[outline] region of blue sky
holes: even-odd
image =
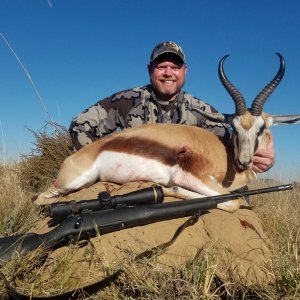
[[[93,0],[0,0],[0,56],[0,97],[1,101],[0,118],[0,158],[3,163],[18,158],[19,153],[27,153],[32,146],[34,139],[32,134],[27,128],[37,131],[43,128],[50,115],[55,122],[68,126],[71,119],[81,111],[103,98],[123,89],[147,84],[149,80],[146,68],[152,48],[161,41],[174,40],[182,46],[187,56],[188,72],[185,90],[215,106],[221,112],[231,113],[234,109],[233,102],[222,86],[217,75],[217,65],[222,55],[231,54],[224,65],[228,76],[243,94],[249,104],[259,91],[270,81],[277,71],[279,62],[275,52],[281,52],[286,60],[286,71],[285,78],[266,104],[264,111],[274,114],[300,114],[300,0],[254,0],[250,1],[230,0],[170,0],[166,1],[124,0],[97,1]],[[283,177],[300,176],[298,155],[300,147],[299,131],[300,125],[273,127],[277,160],[274,168],[266,176],[274,174]],[[2,37],[7,40],[28,72],[42,98],[39,98],[35,90],[18,61]]]

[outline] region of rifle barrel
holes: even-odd
[[[219,195],[215,196],[211,196],[217,201],[220,201],[220,203],[224,202],[223,199],[232,200],[241,197],[251,196],[261,194],[273,192],[277,192],[282,191],[289,190],[293,189],[293,184],[286,184],[282,185],[278,185],[276,186],[263,188],[250,190],[241,192],[237,192],[229,194]],[[209,197],[204,197],[206,198],[202,198],[202,199],[211,198]],[[235,196],[235,198],[232,198],[232,196]]]
[[[229,200],[236,199],[242,196],[247,196],[279,191],[289,190],[293,188],[293,184],[286,184],[273,187],[251,190],[234,194],[228,194],[173,202],[143,205],[131,207],[125,206],[100,211],[84,212],[82,214],[68,217],[52,230],[43,234],[28,233],[23,235],[18,235],[0,238],[0,263],[11,260],[13,254],[16,250],[23,255],[33,251],[41,246],[45,249],[54,249],[60,246],[64,245],[73,240],[81,240],[96,236],[97,232],[104,234],[132,227],[145,225],[156,222],[190,216],[200,212],[216,208],[218,204]]]

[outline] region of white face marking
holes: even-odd
[[[265,122],[261,116],[255,117],[257,116],[251,116],[252,127],[248,128],[241,127],[241,119],[245,116],[236,116],[233,120],[232,125],[234,132],[234,145],[235,159],[235,163],[238,168],[242,170],[246,169],[250,169],[252,166],[254,153],[257,147],[260,143],[262,138],[261,129],[263,129]]]

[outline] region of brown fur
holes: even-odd
[[[43,193],[38,198],[36,203],[44,203],[45,199],[57,195],[74,190],[69,184],[75,180],[84,172],[90,169],[101,152],[106,151],[112,151],[121,152],[144,157],[148,157],[169,166],[179,165],[183,171],[191,174],[210,189],[221,194],[227,193],[248,183],[252,180],[254,175],[249,171],[238,173],[233,169],[232,154],[232,148],[223,140],[207,130],[198,127],[177,125],[173,124],[150,124],[125,130],[121,132],[112,134],[99,140],[87,145],[66,159],[62,166],[55,185],[56,190]],[[228,207],[224,204],[222,209],[233,211],[239,208],[239,201],[235,200],[230,203]],[[189,192],[184,190],[184,185],[180,192],[170,189],[164,191],[177,194],[181,197],[190,197]],[[91,180],[76,186],[76,188],[82,188],[92,184]],[[195,191],[200,187],[193,188],[189,186],[190,190]]]
[[[81,159],[86,156],[94,158],[102,151],[109,150],[150,157],[170,166],[177,164],[185,171],[187,171],[209,184],[211,180],[208,176],[212,176],[218,181],[221,186],[224,181],[228,189],[235,181],[235,186],[240,177],[244,181],[246,176],[241,176],[234,171],[229,156],[232,150],[226,142],[212,133],[199,127],[170,124],[149,124],[124,130],[124,131],[107,136],[84,147],[75,154],[80,155]]]
[[[250,129],[252,127],[253,123],[253,117],[249,111],[247,111],[241,118],[241,126],[246,129]]]
[[[174,156],[173,149],[161,143],[141,137],[130,138],[126,137],[119,136],[114,139],[110,140],[101,147],[100,151],[114,151],[152,158],[158,160],[164,164],[172,166],[176,164],[176,156]]]

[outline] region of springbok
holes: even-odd
[[[229,124],[233,130],[229,141],[215,135],[207,130],[197,127],[172,124],[149,124],[131,128],[105,137],[85,146],[64,161],[53,187],[38,196],[35,202],[39,204],[45,204],[50,198],[65,194],[91,185],[97,181],[108,181],[123,184],[127,182],[141,180],[154,182],[163,185],[164,194],[186,199],[203,197],[228,193],[247,184],[256,178],[255,172],[251,170],[253,155],[258,146],[262,145],[269,136],[269,126],[277,124],[291,124],[300,121],[300,115],[269,115],[262,112],[264,104],[283,78],[285,67],[284,58],[278,53],[280,61],[280,67],[275,77],[258,95],[254,100],[250,109],[247,109],[245,101],[242,95],[227,78],[223,69],[223,64],[228,55],[221,59],[218,69],[220,80],[231,96],[235,104],[235,113],[230,115],[226,114],[201,112],[207,118]],[[231,212],[237,210],[240,204],[240,200],[232,200],[219,205],[218,208]]]

